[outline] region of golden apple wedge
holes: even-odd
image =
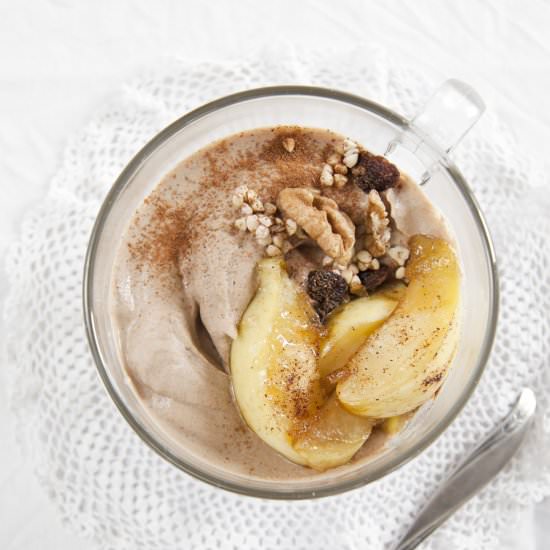
[[[307,298],[288,277],[283,261],[269,258],[258,263],[259,288],[244,314],[239,325],[237,338],[232,342],[230,368],[235,398],[245,421],[256,434],[273,448],[292,461],[301,464],[307,464],[307,459],[293,448],[290,435],[298,419],[306,417],[318,407],[322,398],[317,367],[317,356],[319,332],[313,321],[314,312]]]
[[[450,245],[445,240],[419,235],[411,238],[409,244],[411,255],[405,271],[409,284],[403,298],[390,317],[368,339],[348,363],[349,376],[337,384],[337,396],[345,408],[352,413],[369,417],[384,418],[401,415],[415,409],[433,396],[443,381],[455,352],[458,338],[458,313],[460,286],[460,272],[456,256]]]
[[[369,335],[373,333],[390,315],[396,307],[398,302],[384,296],[375,295],[367,297],[359,298],[344,305],[330,316],[327,326],[327,334],[321,341],[319,353],[319,371],[322,379],[346,365],[351,358],[365,342]]]
[[[300,433],[294,436],[294,448],[304,459],[309,466],[320,471],[346,464],[362,446],[368,438],[375,423],[372,419],[354,415],[346,411],[333,393],[319,411],[304,423]]]

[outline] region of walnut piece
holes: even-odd
[[[372,190],[367,194],[369,199],[365,224],[366,230],[365,247],[373,257],[379,257],[385,254],[389,246],[391,235],[389,224],[389,217],[384,203],[376,190]]]
[[[383,265],[377,270],[370,270],[360,271],[358,275],[361,282],[367,291],[373,291],[384,283],[391,275],[391,269],[387,266]]]
[[[317,190],[302,188],[286,188],[280,192],[277,201],[278,206],[285,218],[293,219],[319,246],[326,254],[335,259],[337,263],[347,265],[350,261],[355,243],[355,227],[352,221],[344,212],[340,211],[336,202],[326,197],[321,196]]]

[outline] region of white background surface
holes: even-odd
[[[546,0],[443,1],[433,0],[363,2],[347,0],[311,1],[160,1],[134,0],[69,2],[62,0],[40,2],[0,0],[0,265],[4,247],[17,235],[23,213],[43,196],[59,162],[67,138],[78,131],[94,112],[122,83],[163,56],[176,55],[192,60],[238,58],[265,44],[283,38],[300,48],[347,49],[361,42],[379,44],[391,50],[395,56],[443,78],[453,76],[469,81],[481,94],[489,107],[511,126],[520,144],[518,154],[530,154],[544,167],[550,133],[550,2]],[[7,550],[92,548],[90,543],[78,540],[61,525],[17,443],[0,372],[0,549]],[[503,548],[518,550],[541,550],[550,544],[550,505],[548,501],[525,512],[521,527],[503,534]],[[6,294],[6,276],[0,272],[0,301]]]

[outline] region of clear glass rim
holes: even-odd
[[[409,120],[387,108],[372,101],[350,93],[319,87],[290,85],[258,88],[228,95],[208,103],[180,117],[152,138],[130,161],[113,184],[100,209],[91,233],[84,264],[83,289],[83,310],[86,333],[93,358],[106,390],[124,418],[141,439],[151,448],[166,460],[181,470],[211,485],[240,494],[262,498],[292,500],[316,498],[334,495],[366,485],[388,474],[414,458],[434,442],[447,428],[461,411],[477,386],[490,355],[496,332],[499,304],[498,273],[495,252],[487,225],[477,201],[461,173],[442,151],[438,151],[440,158],[445,159],[444,169],[450,174],[471,211],[484,244],[484,249],[489,268],[491,293],[489,297],[491,316],[474,374],[456,402],[434,429],[419,440],[407,454],[390,459],[387,464],[372,471],[348,480],[326,485],[317,489],[279,490],[272,488],[250,487],[209,474],[182,460],[150,435],[137,421],[110,380],[107,367],[103,361],[95,326],[93,306],[94,300],[93,282],[98,245],[107,219],[118,197],[141,166],[169,138],[193,122],[222,108],[255,99],[279,96],[302,96],[335,100],[359,107],[377,115],[402,128],[410,131]]]

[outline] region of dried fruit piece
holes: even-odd
[[[307,293],[315,303],[315,308],[322,323],[331,311],[332,311],[344,301],[347,296],[348,286],[344,278],[340,275],[331,271],[321,270],[314,270],[309,273],[307,283]]]
[[[380,286],[390,277],[391,273],[391,269],[387,266],[381,265],[378,270],[368,270],[359,272],[358,276],[361,282],[367,291],[372,291]]]
[[[396,166],[389,162],[386,158],[362,151],[359,156],[358,162],[351,172],[351,181],[367,193],[372,190],[381,192],[395,186],[399,180],[400,174]]]

